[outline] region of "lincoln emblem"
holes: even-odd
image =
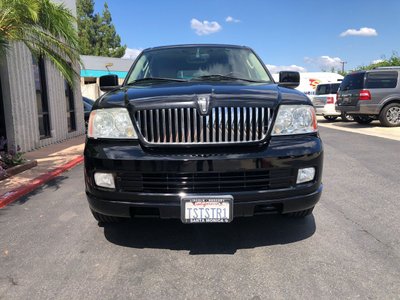
[[[207,114],[209,106],[209,97],[207,96],[198,96],[197,102],[200,110],[200,114],[203,115]]]

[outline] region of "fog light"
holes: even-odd
[[[111,173],[106,173],[96,172],[94,175],[94,179],[97,186],[102,187],[115,189],[114,177],[113,176]]]
[[[308,182],[313,180],[315,175],[315,169],[314,167],[310,167],[308,168],[303,168],[298,170],[297,180],[296,183],[298,184]]]

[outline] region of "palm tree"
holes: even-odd
[[[74,70],[73,65],[76,61],[80,62],[79,53],[79,46],[76,25],[76,19],[64,5],[54,3],[50,0],[0,0],[0,55],[4,55],[12,42],[23,42],[30,50],[34,56],[39,57],[41,56],[46,57],[53,63],[67,81],[72,85],[74,84],[74,79],[77,74]]]

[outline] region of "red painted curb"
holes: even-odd
[[[66,163],[65,164],[35,178],[28,183],[20,187],[6,193],[0,196],[0,209],[17,200],[21,197],[29,193],[45,183],[51,180],[59,175],[64,172],[70,169],[83,162],[83,156],[80,156]]]

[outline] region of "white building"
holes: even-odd
[[[84,134],[85,128],[82,99],[80,89],[80,82],[78,76],[74,87],[69,86],[50,61],[43,59],[36,60],[24,44],[16,43],[11,45],[5,57],[0,57],[0,136],[6,136],[9,145],[19,145],[22,151],[28,151]],[[76,7],[75,0],[62,1],[76,16]],[[78,74],[80,66],[76,66]]]

